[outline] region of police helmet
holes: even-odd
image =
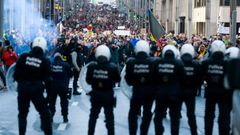
[[[150,46],[148,42],[144,40],[141,40],[137,42],[135,48],[135,53],[136,55],[141,52],[143,52],[147,54],[148,56],[150,53]]]
[[[194,58],[195,50],[194,52],[194,47],[190,44],[184,44],[181,48],[180,52],[182,57],[184,54],[188,54],[193,58]]]
[[[226,47],[223,41],[219,40],[214,40],[216,41],[213,41],[210,47],[210,51],[212,55],[213,54],[216,52],[222,52],[224,55],[226,48]]]
[[[178,58],[180,53],[179,54],[179,50],[173,45],[167,45],[163,48],[162,53],[162,57],[165,58],[167,57]]]
[[[47,50],[47,41],[42,37],[38,37],[33,40],[32,48],[36,47],[40,47],[42,50],[44,54]]]
[[[96,48],[95,56],[97,60],[100,56],[106,57],[105,58],[109,61],[110,60],[111,56],[111,54],[109,48],[105,45],[101,45]]]
[[[225,53],[225,56],[228,58],[238,58],[239,56],[240,51],[239,48],[235,47],[231,47],[227,49]]]

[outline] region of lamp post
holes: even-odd
[[[233,46],[236,46],[236,31],[237,27],[236,29],[237,17],[237,12],[236,8],[237,2],[236,0],[231,0],[230,7],[230,13],[231,19],[230,17],[231,23],[230,22],[231,30],[231,39]]]
[[[210,23],[211,15],[211,0],[207,0],[206,7],[206,19],[205,17],[206,21],[205,31],[206,29],[205,34],[208,39],[209,38],[211,33],[211,25],[210,27],[211,21]]]
[[[4,0],[0,0],[0,37],[3,37],[3,22],[4,16],[3,18],[4,12]]]
[[[192,0],[188,0],[188,38],[190,39],[192,36]]]

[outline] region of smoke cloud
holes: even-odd
[[[4,29],[6,33],[11,33],[9,34],[13,35],[13,40],[15,40],[10,42],[13,43],[13,41],[15,45],[19,45],[19,43],[23,42],[32,41],[35,37],[40,36],[42,36],[46,38],[49,42],[54,38],[57,36],[57,32],[56,28],[54,24],[51,20],[46,19],[42,16],[41,9],[39,2],[42,2],[42,0],[4,0]]]

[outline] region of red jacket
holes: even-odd
[[[12,52],[12,53],[8,51],[6,51],[3,56],[3,61],[4,61],[6,66],[11,66],[13,63],[17,61],[17,56],[16,52]]]

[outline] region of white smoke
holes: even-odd
[[[5,22],[5,30],[16,31],[20,33],[25,36],[31,36],[31,38],[33,38],[37,36],[47,36],[46,34],[49,32],[56,32],[55,28],[54,23],[49,20],[43,18],[41,11],[42,10],[40,6],[39,2],[42,2],[42,0],[4,0],[4,4]]]

